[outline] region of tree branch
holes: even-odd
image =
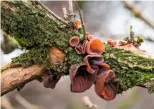
[[[147,25],[153,29],[154,29],[154,21],[153,21],[145,16],[142,12],[133,5],[127,2],[128,1],[123,1],[124,6],[136,17],[144,21]]]
[[[1,81],[2,81],[1,88],[1,95],[3,95],[19,87],[20,86],[25,84],[33,80],[34,80],[43,73],[43,70],[45,67],[46,66],[34,65],[32,66],[31,66],[27,68],[17,67],[19,68],[10,68],[4,71],[3,70]]]
[[[38,79],[38,77],[41,77],[44,72],[44,71],[46,67],[46,65],[33,65],[29,67],[24,68],[20,66],[19,67],[13,66],[12,67],[12,63],[10,63],[1,68],[2,72],[2,76],[1,81],[2,81],[1,88],[1,95],[3,95],[23,85],[36,79]],[[54,48],[52,48],[51,54],[49,54],[51,60],[50,60],[54,65],[54,63],[58,63],[59,61],[63,61],[64,57],[63,59],[63,52],[58,49]],[[14,67],[16,68],[13,68]]]
[[[8,66],[2,68],[2,76],[1,80],[2,84],[1,95],[3,95],[19,87],[24,84],[25,84],[42,76],[44,69],[49,68],[56,72],[56,74],[61,75],[68,75],[69,69],[71,65],[77,64],[81,62],[84,57],[77,55],[73,48],[69,48],[68,41],[70,37],[77,34],[71,26],[67,26],[60,23],[54,23],[59,21],[53,15],[48,13],[47,10],[41,7],[40,4],[36,4],[35,2],[31,2],[15,1],[11,2],[3,1],[1,10],[2,12],[2,30],[17,40],[21,46],[28,51],[15,58],[12,61]],[[154,58],[150,57],[146,52],[142,53],[134,51],[133,52],[119,48],[113,47],[106,45],[104,56],[105,63],[109,64],[119,80],[120,88],[123,92],[124,91],[135,86],[142,85],[149,88],[149,85],[146,84],[147,82],[152,81],[153,82],[152,78],[154,78]],[[150,88],[154,89],[151,85]],[[21,66],[15,66],[19,64]]]
[[[68,25],[68,23],[63,20],[63,19],[58,16],[47,7],[43,4],[38,1],[33,1],[39,4],[41,7],[42,5],[42,9],[43,8],[47,11],[54,17],[59,21],[66,25]]]

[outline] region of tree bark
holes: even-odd
[[[69,67],[74,64],[81,62],[83,57],[78,55],[68,46],[68,40],[73,34],[77,34],[73,30],[72,25],[56,17],[36,2],[28,2],[18,1],[8,2],[4,1],[1,3],[2,7],[2,24],[1,22],[3,32],[13,37],[18,41],[22,48],[29,50],[22,55],[17,57],[14,62],[13,60],[9,66],[2,68],[2,74],[1,85],[2,83],[1,96],[15,89],[19,86],[27,83],[33,80],[42,75],[44,68],[45,70],[48,66],[56,72],[61,75],[68,75]],[[124,91],[137,85],[141,85],[150,89],[154,90],[154,85],[146,84],[154,78],[154,58],[145,53],[143,54],[135,51],[131,52],[130,50],[122,49],[116,47],[112,47],[106,44],[106,49],[104,54],[103,54],[105,62],[110,65],[112,69],[116,74],[117,78],[118,77],[121,90]],[[9,67],[17,61],[23,63],[20,67],[15,67],[13,68]],[[47,50],[48,58],[50,64],[43,61],[44,57],[43,53],[46,53]],[[31,57],[26,59],[25,56]],[[33,61],[33,63],[27,63],[25,62],[30,62]],[[56,48],[56,51],[52,48]],[[46,50],[45,52],[42,50]],[[36,49],[36,54],[35,52]]]
[[[45,67],[46,66],[34,65],[32,66],[31,66],[27,68],[21,68],[23,67],[15,68],[10,68],[6,70],[2,73],[1,82],[2,80],[1,87],[1,95],[3,95],[21,86],[22,85],[23,85],[37,78],[37,76],[40,76],[42,74],[43,70]]]

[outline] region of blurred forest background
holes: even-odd
[[[70,88],[70,78],[65,76],[59,81],[55,89],[50,89],[44,88],[43,84],[38,82],[39,81],[34,81],[28,84],[19,92],[15,90],[1,97],[2,103],[1,102],[2,109],[85,109],[82,99],[84,96],[88,96],[94,104],[98,104],[98,109],[154,109],[154,94],[149,94],[147,90],[143,88],[136,87],[125,92],[117,96],[114,100],[110,101],[106,101],[98,97],[95,93],[93,87],[83,93],[71,93]],[[80,1],[79,4],[82,10],[83,16],[87,31],[96,37],[98,37],[104,41],[108,39],[113,39],[118,41],[124,37],[129,35],[129,27],[131,24],[136,35],[140,35],[147,39],[145,41],[142,45],[141,48],[154,55],[154,29],[148,26],[145,22],[140,19],[135,17],[129,10],[125,8],[123,3],[121,1],[115,2],[117,1]],[[137,1],[133,2],[136,8],[140,9],[143,14],[154,21],[154,1]],[[1,63],[2,65],[6,64],[11,61],[11,58],[19,55],[24,52],[19,49],[14,49],[11,53],[7,54],[3,51],[5,47],[3,46],[8,46],[4,40],[4,38],[1,32],[0,40],[2,44],[2,49],[0,53],[1,57]],[[68,7],[68,1],[41,1],[54,12],[63,18],[62,6]],[[78,12],[74,5],[74,11],[79,19]]]

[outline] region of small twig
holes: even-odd
[[[70,14],[73,18],[73,7],[72,0],[68,0],[68,4],[69,16]]]
[[[133,27],[134,26],[130,25],[130,37],[133,38],[134,36]]]
[[[83,20],[80,8],[76,1],[73,2],[76,4],[79,14],[80,17],[83,30],[84,39],[86,40],[86,31]]]
[[[39,1],[34,1],[36,2],[46,10],[54,17],[59,21],[66,25],[68,25],[68,23],[63,20],[63,19],[58,16],[47,7]]]
[[[68,20],[73,23],[74,22],[74,18],[73,7],[72,0],[68,0],[68,9],[69,7],[68,12]]]
[[[66,20],[67,16],[67,11],[65,7],[63,7],[62,9],[63,11],[64,17]]]
[[[83,99],[82,99],[84,104],[87,108],[88,109],[98,109],[98,106],[97,105],[92,103],[88,96],[84,96]]]
[[[68,13],[65,7],[61,8],[63,9],[63,12],[65,20],[69,22],[70,23],[74,24],[74,18],[73,9],[72,0],[68,0],[68,8],[69,6]]]
[[[147,25],[153,29],[154,29],[154,22],[150,19],[145,16],[144,15],[142,12],[133,5],[125,1],[123,1],[124,6],[129,10],[130,10],[132,14],[133,14],[138,18],[139,18],[144,21]]]
[[[2,99],[1,105],[3,108],[8,109],[15,109],[11,103],[10,102],[8,98],[6,97],[8,96],[6,96],[2,97],[1,101]]]
[[[151,37],[147,37],[144,39],[150,42],[154,43],[154,39],[151,38]]]
[[[63,6],[62,11],[63,9],[64,19],[69,22],[74,23],[73,19],[72,21],[72,16],[68,13],[67,12],[66,8],[64,7]]]

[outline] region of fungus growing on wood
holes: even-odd
[[[106,100],[110,100],[114,99],[117,93],[117,82],[115,82],[116,77],[114,72],[111,70],[109,65],[104,63],[104,60],[102,56],[100,55],[88,55],[84,58],[83,63],[72,65],[70,69],[71,86],[71,90],[72,92],[76,92],[78,93],[83,92],[88,89],[94,84],[95,84],[95,91],[97,95]]]
[[[78,55],[79,54],[85,54],[86,52],[87,45],[88,41],[86,39],[83,44],[80,44],[75,47],[75,49]]]
[[[80,40],[78,36],[74,36],[70,38],[69,42],[70,46],[74,47],[78,45]]]
[[[87,47],[86,52],[89,54],[97,54],[101,55],[105,50],[105,46],[101,40],[96,38],[94,38],[90,39],[91,40],[87,43]]]
[[[78,92],[83,92],[91,87],[93,83],[94,79],[93,75],[88,72],[87,73],[86,66],[84,63],[83,63],[76,65],[72,65],[70,69],[71,86],[71,90],[72,92],[76,92],[80,93]]]
[[[86,70],[90,73],[92,74],[96,72],[96,65],[97,67],[104,63],[104,61],[103,56],[99,55],[87,55],[83,60],[83,61],[86,65]],[[95,69],[93,69],[93,66],[95,66]]]
[[[80,19],[76,19],[75,22],[75,29],[77,30],[82,27]]]
[[[93,54],[97,54],[101,55],[105,50],[105,46],[102,41],[96,38],[94,38],[90,35],[87,35],[87,40],[85,40],[82,44],[78,42],[80,41],[80,40],[78,36],[74,36],[70,38],[69,43],[69,44],[71,47],[75,47],[75,49],[78,55],[79,54],[85,54],[86,53],[92,55]]]
[[[89,41],[94,37],[92,35],[87,35],[87,40]]]
[[[107,42],[107,44],[108,44],[114,47],[117,46],[117,42],[111,39],[110,38]]]
[[[95,91],[98,96],[106,100],[110,100],[114,99],[117,93],[117,89],[116,91],[117,87],[116,89],[117,86],[114,82],[114,81],[116,78],[115,73],[111,70],[104,70],[99,72],[101,73],[98,75],[97,74],[95,86]]]
[[[97,95],[106,100],[110,100],[114,99],[117,93],[116,87],[115,84],[111,83],[116,77],[115,78],[115,74],[111,69],[110,71],[110,67],[108,64],[104,63],[104,58],[102,55],[102,54],[105,50],[105,46],[103,42],[100,40],[96,38],[93,38],[93,36],[87,34],[86,40],[83,41],[83,43],[81,43],[79,37],[77,36],[72,36],[69,41],[69,44],[72,48],[73,46],[75,50],[78,55],[82,54],[86,55],[85,56],[82,62],[78,64],[72,65],[69,71],[71,80],[71,91],[74,92],[78,93],[83,92],[88,89],[94,84],[95,84],[95,91]],[[109,40],[108,43],[113,46],[117,45],[116,44],[116,42],[112,40]],[[80,22],[75,22],[76,26]],[[76,28],[77,30],[77,27]]]

